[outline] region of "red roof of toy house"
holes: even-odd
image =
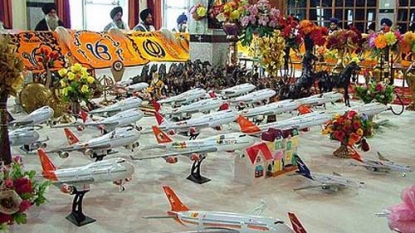
[[[256,144],[247,148],[246,147],[246,152],[252,164],[254,164],[256,160],[259,153],[261,151],[266,160],[272,160],[273,158],[272,154],[266,143],[258,143],[260,144]]]

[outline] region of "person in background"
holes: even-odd
[[[336,18],[331,18],[330,21],[329,31],[329,35],[340,29],[342,29],[338,26],[339,20]]]
[[[60,26],[64,27],[63,23],[59,18],[57,15],[56,6],[54,3],[47,3],[42,6],[42,10],[45,15],[45,18],[38,22],[38,23],[35,28],[35,31],[53,31],[59,26]]]
[[[367,31],[368,34],[374,33],[375,31],[375,23],[373,22],[369,24]]]
[[[393,23],[392,22],[389,18],[382,18],[381,21],[381,31],[384,32],[389,32],[391,27]]]
[[[150,32],[155,31],[155,29],[153,25],[152,12],[150,9],[146,9],[140,12],[140,16],[141,22],[134,27],[133,30],[137,31],[146,32]]]
[[[188,32],[187,29],[188,28],[187,25],[187,21],[188,19],[186,15],[184,14],[186,13],[182,13],[177,19],[177,29],[174,29],[174,31],[181,32]]]
[[[123,12],[123,11],[122,7],[118,6],[118,7],[113,8],[110,13],[110,16],[112,20],[109,24],[105,26],[104,31],[104,32],[108,32],[111,28],[117,28],[123,30],[129,30],[129,28],[127,24],[122,20]]]

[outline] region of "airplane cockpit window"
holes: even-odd
[[[245,134],[241,134],[243,135],[239,135],[239,137],[245,137],[247,135]]]
[[[127,161],[125,159],[121,159],[116,161],[118,162],[116,163],[123,163]]]
[[[284,224],[284,221],[280,220],[277,221],[273,223],[276,225],[279,224]]]

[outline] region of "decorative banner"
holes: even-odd
[[[27,31],[12,35],[12,41],[17,47],[17,52],[23,58],[26,70],[39,71],[44,71],[42,64],[38,62],[39,53],[41,48],[45,48],[49,51],[55,51],[59,54],[59,58],[53,68],[58,69],[64,67],[66,63],[65,57],[92,69],[109,68],[117,69],[121,66],[124,67],[144,65],[151,61],[160,62],[170,62],[187,61],[189,58],[189,43],[190,35],[181,33],[174,34],[169,32],[141,32],[123,33],[111,30],[107,33],[87,31],[77,31],[61,29],[54,32],[41,32]]]

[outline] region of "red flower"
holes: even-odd
[[[22,200],[21,205],[20,203],[19,210],[20,212],[24,212],[31,207],[32,203],[27,200]]]
[[[369,144],[367,143],[366,139],[362,139],[361,142],[361,147],[364,152],[366,152],[370,150]]]
[[[0,213],[0,224],[7,223],[9,224],[12,223],[12,219],[11,215],[7,215],[7,214]]]
[[[384,87],[383,87],[382,83],[378,83],[375,88],[375,91],[379,92],[383,91]]]
[[[343,141],[345,134],[343,131],[335,131],[334,133],[334,137],[339,141]]]
[[[12,188],[13,186],[13,180],[9,179],[5,179],[7,180],[4,180],[4,183],[7,188]]]
[[[343,125],[342,130],[347,133],[351,133],[350,132],[352,129],[353,128],[349,125]]]
[[[348,119],[353,119],[353,118],[357,113],[354,111],[348,111],[347,116]]]
[[[353,124],[353,128],[356,130],[360,128],[361,127],[361,123],[358,121],[354,121]]]
[[[24,193],[28,193],[32,192],[32,184],[30,179],[24,178],[20,178],[14,181],[15,189],[15,190],[19,195]]]

